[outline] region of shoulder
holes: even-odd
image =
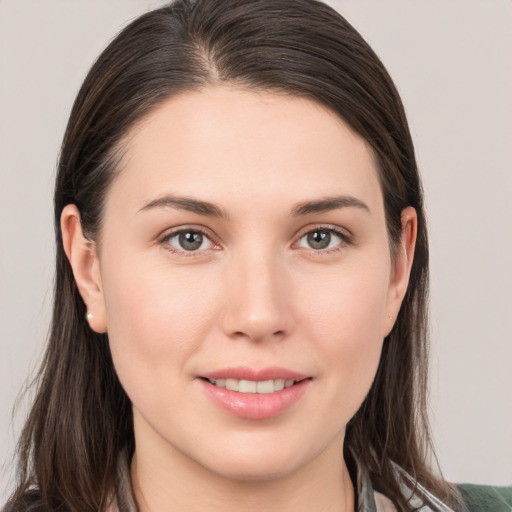
[[[499,487],[483,485],[465,484],[459,484],[457,487],[469,512],[512,512],[512,487]]]

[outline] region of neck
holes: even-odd
[[[274,510],[281,512],[331,511],[354,512],[354,491],[348,470],[342,456],[343,450],[343,441],[338,439],[314,459],[290,474],[283,476],[254,480],[232,478],[217,474],[191,460],[184,454],[175,451],[170,458],[167,452],[154,453],[140,449],[136,451],[132,460],[131,473],[133,491],[140,512],[170,512],[186,510],[191,512],[207,510],[213,512],[217,511],[228,512]]]

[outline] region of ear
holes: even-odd
[[[95,242],[88,240],[83,233],[78,208],[71,203],[63,209],[61,216],[61,228],[64,251],[70,263],[79,292],[86,305],[88,321],[92,330],[99,333],[107,332],[107,327],[105,307],[100,270],[100,265]]]
[[[399,244],[397,248],[394,260],[392,261],[386,313],[385,330],[384,336],[388,335],[393,326],[400,309],[402,302],[407,290],[412,266],[417,235],[417,217],[416,210],[412,207],[406,207],[401,214],[401,235]]]

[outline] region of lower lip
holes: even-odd
[[[287,388],[273,393],[263,394],[247,394],[229,390],[225,388],[218,387],[205,380],[201,380],[203,388],[216,404],[228,412],[237,417],[254,420],[270,419],[275,417],[282,413],[300,399],[307,389],[312,379],[305,379]]]

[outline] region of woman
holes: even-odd
[[[328,7],[311,1],[217,1],[178,2],[139,18],[113,41],[92,68],[75,103],[63,144],[55,193],[55,219],[57,230],[57,274],[52,332],[40,379],[39,390],[20,443],[20,483],[9,509],[130,510],[356,510],[460,509],[464,506],[456,489],[436,477],[428,465],[429,438],[425,410],[426,305],[428,252],[420,183],[407,124],[399,96],[378,58],[348,23]]]

